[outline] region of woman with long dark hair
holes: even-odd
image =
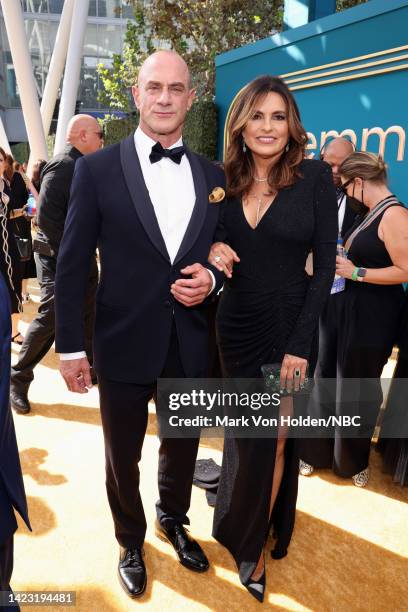
[[[259,378],[262,364],[281,363],[281,388],[302,385],[308,368],[312,375],[316,360],[316,335],[319,316],[329,291],[334,273],[337,230],[337,205],[331,170],[324,162],[305,159],[306,136],[295,100],[284,82],[278,78],[262,76],[249,83],[238,95],[233,104],[228,125],[228,146],[225,163],[227,195],[217,243],[213,245],[209,259],[227,274],[217,314],[217,334],[224,376],[239,378]],[[229,549],[236,561],[241,581],[253,596],[262,601],[265,587],[264,550],[267,536],[272,525],[277,538],[272,557],[285,557],[294,525],[297,492],[299,456],[296,439],[287,439],[284,431],[279,430],[277,438],[261,439],[225,438],[222,470],[214,519],[214,536]],[[312,249],[314,260],[314,273],[310,280],[305,271],[306,258]],[[291,412],[291,398],[281,403],[281,410]]]

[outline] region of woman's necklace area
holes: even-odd
[[[246,204],[249,205],[249,198],[255,199],[257,203],[256,209],[255,228],[257,227],[260,221],[261,217],[261,213],[265,205],[269,203],[271,204],[273,199],[273,195],[269,193],[263,193],[259,196],[255,194],[247,194],[247,200]],[[263,197],[267,198],[265,202],[261,201]],[[272,197],[272,201],[271,200]]]

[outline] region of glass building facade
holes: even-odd
[[[98,90],[101,86],[96,68],[99,62],[107,66],[111,65],[113,53],[121,53],[127,21],[133,18],[132,8],[121,0],[90,0],[81,66],[80,81],[77,98],[81,103],[80,108],[81,112],[103,113],[103,109],[97,99]],[[42,97],[57,33],[64,0],[21,0],[27,37],[39,98]],[[22,109],[3,17],[0,4],[0,111],[6,112],[13,109]],[[8,134],[10,140],[15,140],[12,134]]]

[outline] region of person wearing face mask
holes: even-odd
[[[286,84],[280,79],[266,75],[253,80],[237,96],[232,106],[228,130],[228,148],[226,156],[227,199],[216,242],[211,249],[209,260],[228,276],[220,299],[217,316],[217,334],[224,376],[231,378],[262,378],[263,364],[280,364],[281,390],[303,384],[308,369],[312,375],[316,361],[318,321],[334,275],[337,228],[337,204],[331,169],[323,161],[303,159],[307,138],[296,103]],[[287,439],[285,428],[278,428],[276,437],[250,439],[225,436],[222,468],[215,509],[213,535],[233,554],[241,581],[256,599],[263,601],[265,589],[265,570],[264,549],[271,524],[277,537],[272,557],[278,560],[286,555],[294,524],[297,493],[299,454],[297,439]],[[290,397],[281,400],[280,413],[291,414],[296,402]],[[306,258],[312,249],[314,257],[314,272],[310,280],[305,270]]]
[[[336,296],[336,324],[335,335],[337,342],[333,356],[326,355],[328,359],[336,358],[337,374],[335,409],[336,415],[357,416],[361,425],[349,438],[344,430],[337,429],[334,439],[320,440],[318,444],[326,446],[326,464],[319,467],[332,467],[336,474],[345,478],[352,477],[355,486],[363,487],[367,484],[369,476],[368,465],[371,439],[382,400],[380,380],[382,371],[391,353],[398,334],[404,299],[403,283],[408,281],[408,254],[406,246],[408,237],[408,211],[388,189],[386,166],[382,158],[368,152],[354,152],[340,165],[341,187],[345,194],[356,199],[366,207],[367,212],[357,218],[355,223],[344,237],[347,258],[337,256],[336,273],[345,279],[345,289]],[[323,361],[322,370],[326,367]]]

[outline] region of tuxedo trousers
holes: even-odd
[[[37,315],[29,326],[19,353],[18,360],[11,370],[11,380],[14,387],[20,392],[27,393],[34,376],[33,371],[35,367],[49,351],[55,339],[55,309],[54,298],[55,288],[56,258],[42,255],[35,253],[38,280],[40,285],[40,302]],[[93,259],[91,267],[84,307],[85,339],[85,348],[88,359],[92,365],[92,341],[95,312],[95,298],[98,281],[98,271],[95,258]]]
[[[157,381],[147,384],[126,383],[109,380],[98,373],[100,404],[105,446],[106,476],[106,486],[108,499],[113,518],[116,540],[125,548],[141,547],[144,541],[146,530],[146,520],[139,488],[140,478],[139,464],[141,457],[143,443],[149,421],[148,404],[156,392]],[[175,523],[190,524],[187,515],[190,504],[191,492],[199,439],[173,438],[160,438],[158,473],[159,500],[156,504],[157,519],[163,524],[169,526]],[[181,361],[176,329],[173,323],[170,345],[163,370],[159,378],[184,378],[185,374]]]

